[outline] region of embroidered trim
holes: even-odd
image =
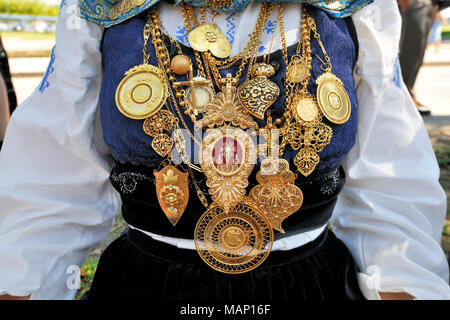
[[[146,10],[160,2],[160,0],[146,0],[142,5],[138,5],[126,12],[119,14],[114,19],[110,18],[110,12],[115,11],[118,6],[125,7],[120,3],[130,0],[78,0],[79,16],[91,22],[107,27],[120,23]],[[307,3],[324,10],[334,18],[343,18],[348,17],[362,8],[373,2],[375,0],[348,0],[344,1],[322,0],[275,0],[271,2],[286,2]],[[232,13],[241,11],[247,7],[251,2],[261,2],[265,0],[234,0],[232,6],[218,10],[224,13]],[[175,0],[175,4],[188,3],[194,6],[206,6],[205,0]]]
[[[55,45],[52,49],[51,53],[50,60],[48,67],[45,73],[41,83],[38,89],[41,94],[43,94],[48,87],[50,86],[49,77],[54,71],[55,54],[55,50],[56,46]]]

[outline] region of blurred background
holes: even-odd
[[[56,24],[61,0],[0,0],[0,32],[3,48],[0,52],[0,67],[7,86],[10,106],[12,110],[38,88],[49,64],[50,55],[55,42],[55,36]],[[428,129],[441,170],[441,181],[449,197],[450,193],[450,8],[440,11],[439,23],[440,27],[430,32],[429,43],[422,66],[417,77],[414,88],[416,99],[429,110],[431,114],[423,114],[423,119]],[[103,250],[123,229],[125,225],[119,214],[110,235],[106,240],[92,248],[88,258],[82,269],[83,280],[80,295],[88,288],[96,267],[99,256]],[[450,252],[450,203],[447,213],[447,219],[442,236],[442,245],[447,254]]]

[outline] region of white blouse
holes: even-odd
[[[40,86],[14,113],[8,128],[0,159],[0,292],[18,296],[31,295],[31,299],[72,299],[77,291],[71,284],[73,268],[82,264],[90,247],[107,236],[120,205],[120,197],[109,182],[111,158],[103,140],[98,111],[99,92],[103,76],[100,47],[103,28],[75,17],[77,0],[66,0],[62,6],[56,36],[56,44],[48,70]],[[402,82],[397,61],[401,22],[396,0],[375,0],[375,2],[356,13],[353,18],[357,31],[360,49],[356,72],[359,115],[359,127],[356,144],[344,163],[347,180],[332,218],[334,232],[350,249],[361,271],[358,276],[361,289],[367,299],[379,299],[378,291],[389,292],[405,291],[419,299],[450,299],[449,274],[447,261],[440,245],[442,229],[446,211],[446,196],[438,181],[439,169],[423,122]],[[239,51],[245,42],[259,12],[259,4],[253,4],[242,13],[234,15],[233,52]],[[298,36],[300,10],[298,5],[284,5],[288,44],[294,44]],[[173,19],[180,12],[162,4],[162,20],[168,32],[175,38],[183,25],[182,20]],[[229,17],[218,16],[215,21],[225,31]],[[284,239],[286,247],[295,247],[299,240],[295,238]],[[268,31],[262,42],[267,51],[272,38]],[[274,41],[273,51],[279,49],[279,41]],[[271,19],[276,19],[276,9]],[[177,243],[183,240],[171,239]]]

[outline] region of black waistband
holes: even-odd
[[[190,199],[185,212],[175,227],[169,221],[160,207],[157,198],[153,172],[156,169],[143,166],[136,166],[129,164],[116,163],[111,174],[111,181],[114,187],[120,192],[122,200],[122,215],[128,224],[145,231],[174,238],[193,239],[195,227],[200,217],[206,210],[197,195],[195,185],[191,182],[189,186]],[[331,217],[339,194],[343,187],[345,180],[345,175],[342,168],[336,168],[321,176],[307,179],[303,178],[297,180],[296,185],[300,187],[304,196],[304,201],[300,210],[287,218],[282,224],[285,234],[275,231],[274,237],[275,240],[288,236],[316,229],[326,224]],[[209,195],[205,177],[200,173],[196,173],[196,182],[205,195]],[[254,172],[249,179],[249,190],[257,184]]]

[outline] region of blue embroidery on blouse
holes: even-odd
[[[118,24],[131,18],[157,4],[161,0],[147,0],[141,5],[134,8],[127,12],[122,14],[116,19],[109,18],[109,13],[113,7],[119,5],[121,1],[130,1],[128,0],[79,0],[78,4],[80,16],[85,19],[94,23],[109,27],[113,25]],[[344,18],[350,16],[365,6],[373,2],[373,0],[351,0],[341,1],[319,0],[273,0],[270,2],[284,2],[307,3],[323,10],[335,18]],[[234,0],[230,7],[219,10],[224,13],[232,13],[242,11],[252,2],[262,2],[268,0]],[[194,6],[206,6],[205,0],[175,0],[175,4],[188,3]]]
[[[38,89],[39,90],[42,95],[49,86],[50,86],[49,77],[54,71],[54,67],[53,67],[55,60],[55,50],[56,46],[55,45],[52,49],[51,53],[50,60],[48,67],[45,73],[42,81]]]
[[[227,23],[227,27],[226,36],[231,45],[234,43],[235,37],[235,33],[236,27],[234,23],[235,19],[235,13],[233,13],[226,18]]]
[[[264,32],[268,34],[273,34],[275,32],[276,24],[277,26],[277,21],[275,20],[268,20],[266,25],[264,29]]]
[[[102,50],[104,69],[104,74],[100,97],[101,120],[103,127],[104,139],[115,159],[121,162],[139,165],[157,166],[162,159],[151,147],[152,138],[144,133],[142,126],[144,120],[135,120],[125,117],[118,111],[115,101],[115,92],[126,71],[142,62],[143,31],[145,23],[145,15],[140,15],[123,23],[105,30]],[[338,167],[355,143],[357,124],[357,101],[353,73],[356,61],[356,48],[348,29],[348,25],[352,19],[334,19],[321,10],[310,9],[311,14],[316,20],[318,30],[333,65],[333,72],[342,80],[349,95],[352,107],[352,113],[348,122],[342,125],[336,125],[324,120],[333,130],[333,138],[331,142],[319,155],[321,160],[317,167],[316,172],[320,173]],[[271,54],[271,61],[279,64],[279,71],[270,79],[279,86],[282,93],[272,107],[272,115],[274,119],[280,118],[285,111],[284,102],[284,76],[287,69],[280,50]],[[311,46],[313,60],[312,63],[311,78],[308,89],[311,94],[315,95],[317,88],[314,82],[323,72],[320,67],[322,63],[316,56],[317,53],[323,61],[323,55],[318,42],[313,40]],[[156,65],[155,54],[153,46],[149,44],[148,49],[151,64]],[[290,160],[294,158],[296,152],[287,147],[283,158]],[[236,74],[239,63],[230,69],[220,71],[223,77],[227,71]],[[183,52],[195,62],[195,57],[189,48],[183,48]],[[185,121],[193,133],[193,125],[186,115]],[[295,52],[296,46],[289,48],[288,56],[291,57]],[[265,125],[264,121],[257,120],[260,126]],[[177,77],[178,81],[185,77]],[[242,73],[246,74],[247,68]]]
[[[399,89],[403,88],[402,87],[403,78],[402,77],[400,64],[399,59],[399,57],[397,57],[397,58],[394,65],[394,75],[392,80]]]
[[[175,35],[175,40],[185,45],[187,45],[189,44],[188,35],[186,28],[183,26],[178,26]]]

